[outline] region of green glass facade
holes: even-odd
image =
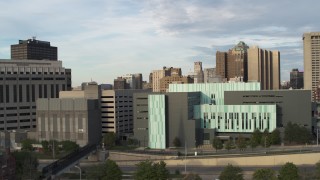
[[[192,84],[170,84],[169,87],[169,92],[201,92],[201,104],[209,104],[220,105],[224,105],[224,91],[259,91],[260,89],[260,83],[256,82],[248,83],[244,83],[239,82],[235,83],[214,83]]]
[[[201,128],[214,129],[218,132],[228,132],[232,133],[235,132],[250,133],[257,129],[261,131],[268,129],[271,133],[276,127],[276,105],[195,105],[195,118],[200,119],[201,123]]]
[[[149,147],[153,149],[165,149],[166,147],[166,122],[165,109],[166,111],[165,102],[165,95],[149,95],[148,98],[148,112],[149,112],[148,116],[149,122],[148,126],[149,140]]]

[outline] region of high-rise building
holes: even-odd
[[[27,129],[34,129],[36,126],[36,100],[39,98],[58,98],[60,90],[71,90],[71,69],[64,68],[61,61],[17,60],[0,60],[0,130]]]
[[[114,79],[114,88],[115,90],[120,89],[129,89],[129,85],[126,80],[127,79],[125,79],[121,77],[117,77],[117,79]]]
[[[304,72],[301,72],[297,69],[292,69],[292,71],[290,73],[290,87],[293,89],[302,89],[303,87],[303,78]]]
[[[276,90],[280,89],[280,52],[275,50],[273,51],[265,50],[260,48],[256,46],[253,46],[247,50],[248,56],[248,81],[251,82],[260,82],[261,88],[263,90]]]
[[[216,56],[216,67],[217,75],[219,75],[223,78],[227,78],[227,80],[233,79],[235,78],[239,78],[246,82],[247,80],[247,49],[249,48],[244,42],[240,41],[239,43],[227,52],[223,52],[217,51]]]
[[[140,73],[136,73],[138,74],[127,74],[117,78],[117,79],[114,80],[114,89],[142,89],[142,74]]]
[[[164,66],[162,70],[153,70],[152,73],[152,86],[153,92],[160,92],[160,79],[167,76],[176,75],[182,76],[181,68],[175,68],[171,67],[169,68]]]
[[[202,62],[198,61],[199,62],[194,62],[194,83],[203,83],[203,75],[204,77],[202,67]]]
[[[320,32],[311,32],[309,33],[304,33],[303,36],[304,56],[304,89],[311,90],[312,90],[314,94],[317,88],[320,78]]]
[[[16,59],[20,59],[43,60],[51,60],[56,61],[58,58],[58,54],[57,47],[51,46],[50,43],[51,42],[36,40],[34,36],[33,39],[23,40],[19,40],[19,44],[17,44],[11,45],[11,59],[15,60]]]
[[[217,83],[225,81],[223,80],[225,79],[220,77],[222,76],[216,74],[216,68],[205,68],[204,71],[204,83]]]
[[[183,76],[174,75],[170,76],[167,76],[160,79],[160,92],[166,92],[168,90],[169,86],[169,84],[183,84],[194,83],[194,79],[192,77],[188,76]]]

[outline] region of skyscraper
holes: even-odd
[[[17,44],[11,45],[11,59],[15,60],[16,59],[20,59],[43,60],[51,60],[55,61],[59,58],[58,57],[57,47],[50,46],[50,42],[37,40],[36,40],[34,36],[32,39],[24,40],[19,40],[19,44]]]
[[[217,75],[219,75],[223,78],[227,78],[229,80],[233,78],[240,78],[244,81],[248,80],[247,79],[247,49],[249,48],[244,42],[240,41],[239,43],[227,52],[223,52],[217,51],[216,56],[216,67]]]
[[[204,81],[204,73],[202,67],[202,62],[194,62],[194,83],[203,83]]]
[[[320,78],[320,32],[312,32],[308,33],[304,33],[303,36],[304,56],[304,89],[313,91],[313,98],[315,97],[314,94],[317,88]]]
[[[254,46],[248,49],[248,81],[255,82],[260,82],[261,88],[263,90],[276,90],[280,89],[280,52],[275,50],[276,51],[271,51],[262,49],[256,46]]]
[[[304,72],[299,72],[299,70],[297,69],[292,69],[292,71],[290,73],[290,87],[293,89],[302,89],[303,87],[303,78]]]

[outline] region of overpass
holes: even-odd
[[[41,178],[44,179],[49,179],[47,180],[53,179],[57,176],[58,176],[68,170],[72,167],[79,163],[79,161],[80,161],[88,156],[92,152],[96,150],[97,148],[98,147],[94,144],[89,144],[81,148],[79,148],[69,154],[58,160],[53,162],[42,169],[42,174]]]

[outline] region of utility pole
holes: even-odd
[[[186,163],[187,150],[187,144],[185,139],[185,175],[186,173],[186,165],[187,161]]]
[[[317,148],[319,145],[319,129],[317,125]]]

